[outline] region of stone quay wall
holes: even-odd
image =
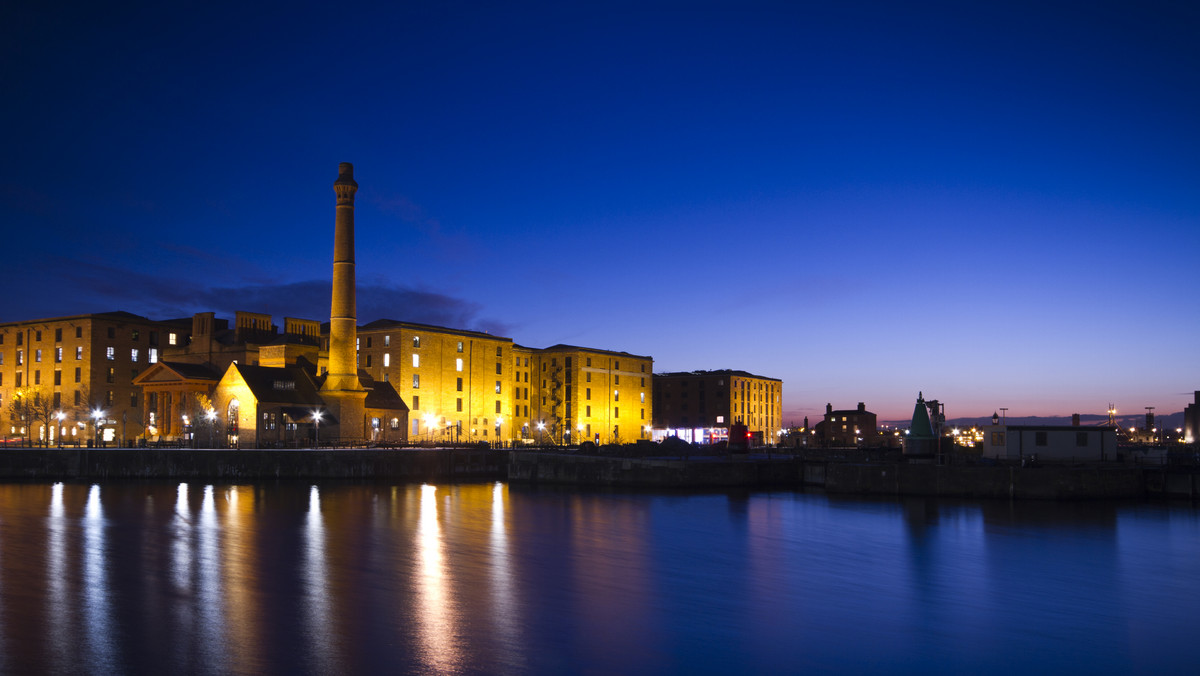
[[[862,463],[806,460],[788,457],[711,459],[707,460],[633,459],[514,451],[509,455],[508,478],[512,482],[632,487],[777,487],[810,488],[838,494],[953,497],[958,498],[1067,500],[1151,498],[1159,497],[1195,499],[1200,496],[1200,474],[1195,467],[1063,466],[1044,466],[1033,468],[998,466],[947,466],[885,462]]]
[[[244,449],[112,448],[16,448],[0,450],[0,478],[49,480],[64,479],[214,479],[228,480],[344,478],[351,479],[392,479],[420,481],[503,479],[507,452],[493,449],[291,449],[284,450]]]

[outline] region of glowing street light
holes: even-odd
[[[428,432],[430,441],[433,441],[434,432],[437,428],[437,418],[432,412],[424,416],[425,425]]]
[[[208,422],[209,433],[210,441],[209,445],[210,449],[214,445],[213,438],[213,429],[215,426],[216,413],[215,409],[210,409],[206,412],[205,416]]]
[[[314,424],[314,447],[319,449],[319,425],[322,418],[322,413],[319,408],[312,411],[312,417]]]
[[[545,429],[545,425],[544,421],[539,421],[536,427],[539,432],[539,445],[544,444],[543,433]]]
[[[99,443],[99,425],[104,413],[101,409],[94,409],[91,414],[94,421],[94,442],[98,447]]]

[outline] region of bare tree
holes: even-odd
[[[49,429],[58,422],[57,414],[59,410],[50,394],[44,393],[39,389],[24,388],[16,391],[8,407],[9,415],[14,427],[19,425],[27,444],[38,423],[42,423],[42,430],[37,437],[38,442],[50,443]]]

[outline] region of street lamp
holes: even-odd
[[[319,426],[322,416],[320,409],[316,409],[312,411],[312,417],[314,424],[314,448],[319,448]]]
[[[496,435],[496,439],[499,445],[502,447],[503,443],[501,435],[501,427],[503,418],[502,415],[497,415],[495,419]]]
[[[94,443],[98,448],[99,444],[99,427],[100,421],[103,416],[103,411],[100,409],[94,409],[91,415],[94,421]]]
[[[214,428],[215,426],[216,413],[215,409],[209,409],[206,413],[206,418],[208,422],[210,442],[209,447],[212,448],[214,444],[213,439]]]
[[[55,413],[55,416],[58,422],[57,428],[55,434],[58,440],[60,449],[62,446],[62,436],[64,431],[63,422],[65,418],[65,413],[60,410]]]
[[[543,434],[545,427],[544,421],[539,421],[536,427],[539,432],[539,445],[544,445]]]
[[[433,442],[433,435],[436,428],[436,416],[431,413],[425,415],[424,419],[430,442]]]

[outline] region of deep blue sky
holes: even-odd
[[[918,390],[946,402],[948,415],[1100,413],[1112,400],[1123,412],[1180,410],[1200,384],[1200,9],[1192,2],[640,2],[585,3],[150,3],[122,8],[9,3],[1,10],[0,204],[6,271],[0,321],[122,309],[161,319],[205,310],[328,318],[336,163],[356,164],[359,321],[388,318],[494,331],[536,348],[562,342],[652,355],[658,371],[735,368],[783,379],[789,420],[863,402],[885,418],[909,416]]]

